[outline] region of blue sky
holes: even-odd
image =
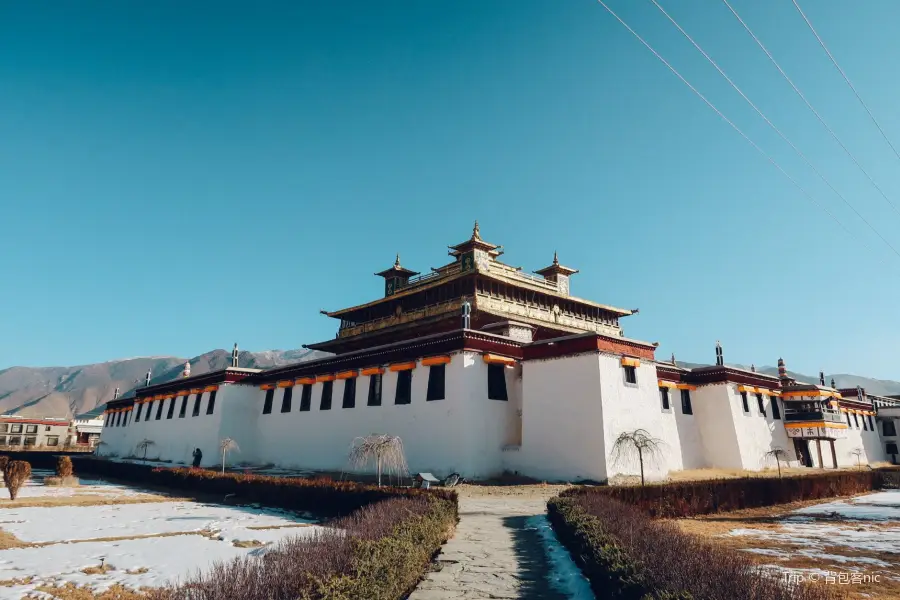
[[[245,349],[293,348],[334,336],[337,324],[318,313],[375,299],[383,289],[372,273],[387,267],[399,251],[405,266],[423,271],[446,262],[446,246],[466,239],[476,218],[486,239],[506,246],[506,262],[532,270],[547,265],[556,249],[562,262],[582,271],[573,280],[573,294],[642,311],[622,322],[629,337],[661,342],[658,356],[712,362],[715,340],[722,340],[727,361],[771,365],[782,355],[793,370],[841,372],[900,379],[896,356],[900,261],[775,135],[649,1],[609,0],[609,4],[854,232],[850,237],[714,114],[597,3],[585,0],[246,2],[83,2],[49,5],[5,2],[0,27],[0,315],[0,366],[78,364],[139,355],[193,355],[237,341]],[[849,161],[721,2],[659,1],[889,241],[900,248],[900,219]],[[900,165],[788,0],[731,2],[892,199],[900,207]],[[900,47],[894,25],[900,16],[896,1],[806,0],[804,8],[895,144],[900,142],[900,81],[892,76]]]

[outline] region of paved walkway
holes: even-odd
[[[499,599],[522,600],[565,600],[567,596],[553,588],[546,576],[551,570],[539,533],[525,523],[528,517],[546,513],[545,499],[496,496],[464,497],[460,499],[460,520],[454,537],[443,548],[436,560],[436,569],[427,575],[408,600],[466,600]]]

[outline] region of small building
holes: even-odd
[[[13,415],[1,415],[0,420],[0,447],[12,450],[43,449],[61,449],[67,444],[70,423],[68,419],[48,418],[32,418]]]

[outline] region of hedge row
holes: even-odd
[[[842,596],[833,586],[789,585],[776,576],[764,574],[755,568],[751,560],[737,551],[724,548],[683,532],[673,523],[653,519],[637,508],[622,503],[604,494],[582,494],[554,498],[548,504],[549,519],[560,541],[567,547],[589,581],[597,597],[630,600],[815,600],[831,600]]]
[[[275,477],[263,475],[218,472],[192,468],[160,468],[146,465],[85,458],[75,458],[75,473],[90,474],[135,482],[142,485],[170,488],[184,493],[220,496],[233,496],[233,502],[254,503],[297,511],[307,511],[323,517],[342,516],[379,501],[399,497],[413,498],[434,497],[448,501],[456,509],[456,494],[453,490],[438,489],[424,490],[409,488],[382,487],[345,481]]]
[[[882,487],[883,481],[890,471],[867,470],[863,471],[848,471],[779,478],[744,478],[672,483],[643,486],[629,486],[575,487],[562,492],[562,497],[575,497],[600,495],[613,498],[655,517],[677,518],[808,500],[863,493]]]
[[[434,496],[382,500],[334,522],[334,528],[306,537],[295,537],[281,542],[261,556],[252,555],[217,564],[206,573],[193,576],[183,583],[150,592],[151,600],[298,600],[342,599],[395,600],[406,597],[413,589],[440,545],[448,539],[456,520],[456,508],[454,502]]]

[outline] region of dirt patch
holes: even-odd
[[[491,497],[514,497],[524,499],[535,499],[548,500],[571,486],[567,484],[554,484],[539,483],[535,484],[519,484],[513,485],[491,484],[462,484],[453,488],[460,496],[472,498]]]
[[[728,469],[710,468],[675,471],[670,472],[666,478],[668,482],[681,481],[700,481],[714,479],[755,478],[768,478],[780,476],[778,471],[774,466],[758,471],[753,471],[738,469]],[[838,469],[829,468],[824,469],[801,467],[788,467],[782,466],[781,473],[785,476],[806,476],[827,473],[833,473],[837,471],[858,471],[858,467],[842,467]]]
[[[20,540],[14,535],[1,529],[0,530],[0,550],[15,548],[27,547],[31,545]]]

